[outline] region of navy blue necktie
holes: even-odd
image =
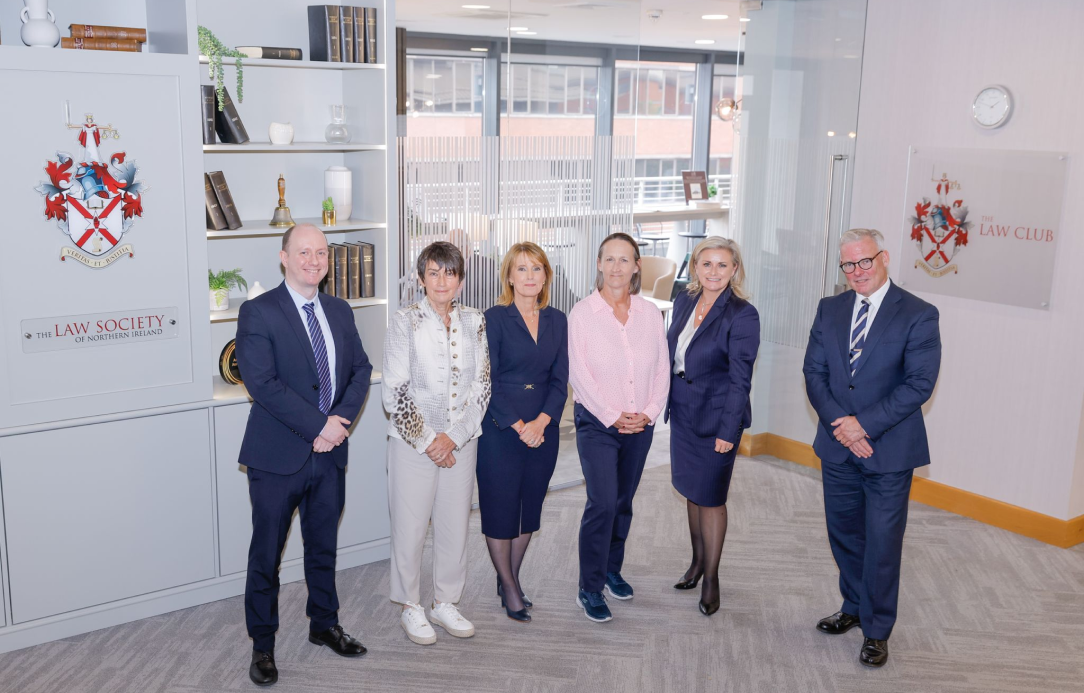
[[[850,363],[852,370],[852,377],[856,371],[857,362],[861,356],[867,331],[868,321],[867,321],[870,302],[868,298],[864,298],[858,313],[856,321],[851,333],[850,344]]]
[[[319,407],[322,413],[326,414],[330,411],[333,394],[326,346],[322,330],[315,314],[314,304],[310,302],[303,306],[305,313],[318,371],[320,389],[319,398]]]

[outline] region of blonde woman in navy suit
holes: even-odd
[[[672,484],[686,499],[693,554],[690,567],[674,588],[686,590],[694,588],[702,576],[704,580],[699,607],[706,616],[715,613],[720,605],[718,568],[727,527],[726,501],[741,432],[751,424],[750,392],[752,372],[760,341],[759,313],[748,301],[743,285],[745,275],[739,246],[733,240],[710,236],[696,246],[691,257],[692,277],[687,290],[677,297],[668,338],[671,361],[671,386],[667,412],[671,427]]]

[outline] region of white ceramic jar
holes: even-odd
[[[324,173],[324,198],[331,197],[334,203],[337,217],[339,223],[344,223],[351,218],[352,206],[352,172],[348,168],[341,166],[330,166]]]
[[[292,143],[294,135],[294,129],[291,123],[284,123],[272,122],[269,127],[269,138],[272,144],[277,145],[287,145]]]

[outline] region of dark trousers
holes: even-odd
[[[600,592],[604,586],[606,572],[620,572],[623,563],[625,543],[630,529],[633,513],[633,498],[640,481],[652,439],[654,427],[648,426],[639,434],[620,434],[615,427],[606,427],[578,402],[574,409],[577,434],[577,446],[586,483],[587,499],[579,535],[580,587],[587,592]]]
[[[901,557],[913,470],[885,473],[874,473],[863,467],[862,461],[852,455],[844,462],[822,461],[822,477],[828,534],[831,548],[840,572],[840,590],[843,598],[842,611],[860,618],[864,635],[869,638],[888,640],[896,619],[899,589]]]
[[[255,650],[273,652],[278,624],[279,565],[294,511],[299,509],[301,531],[304,548],[304,570],[308,591],[306,614],[310,617],[310,632],[318,633],[337,624],[338,603],[335,580],[338,523],[345,505],[345,469],[339,469],[329,456],[313,454],[299,471],[289,476],[248,468],[249,489],[252,506],[253,531],[249,554],[245,599],[246,623]]]

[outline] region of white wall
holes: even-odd
[[[939,384],[925,411],[934,463],[920,474],[942,483],[1065,520],[1084,513],[1084,439],[1081,435],[1084,385],[1084,271],[1084,242],[1075,225],[1084,212],[1084,125],[1079,116],[1084,104],[1078,85],[1084,84],[1084,42],[1079,41],[1079,27],[1084,25],[1084,4],[1075,0],[1024,2],[1017,0],[868,0],[851,225],[883,230],[889,249],[899,255],[905,215],[904,194],[908,146],[1061,151],[1069,152],[1068,176],[1050,311],[1029,310],[933,295],[922,296],[940,309],[944,353]],[[799,440],[810,440],[813,432],[808,410],[793,396],[804,388],[789,349],[771,346],[765,369],[758,368],[757,407],[766,411],[766,429],[790,437],[809,429]],[[991,82],[1006,85],[1016,98],[1015,112],[1006,126],[991,133],[972,124],[969,108],[976,93]],[[1004,281],[1026,282],[1023,272]]]

